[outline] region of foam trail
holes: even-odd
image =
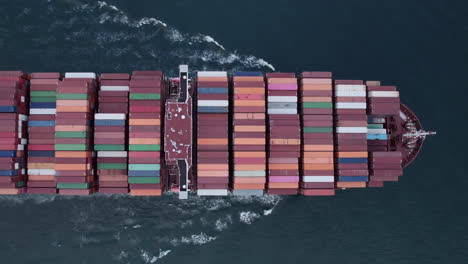
[[[182,32],[173,27],[171,27],[162,21],[152,17],[146,17],[135,19],[130,18],[126,13],[115,6],[111,5],[104,1],[97,1],[97,7],[105,11],[99,18],[99,23],[103,24],[107,22],[117,23],[128,26],[128,27],[139,28],[146,25],[159,26],[163,26],[165,31],[165,37],[174,42],[184,42],[190,45],[194,43],[211,44],[220,49],[220,53],[215,52],[199,54],[194,56],[204,61],[217,61],[222,64],[231,64],[235,62],[238,62],[249,68],[261,67],[265,67],[271,70],[275,70],[274,66],[263,59],[250,55],[241,55],[236,52],[228,52],[223,45],[222,45],[211,36],[201,34],[197,34],[193,36]],[[82,9],[93,9],[94,7],[86,4]],[[113,14],[108,14],[113,12]]]

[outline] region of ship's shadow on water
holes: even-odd
[[[106,195],[102,194],[80,197],[52,195],[36,195],[0,196],[0,207],[6,218],[5,222],[17,222],[22,229],[21,233],[0,225],[1,233],[15,238],[4,250],[0,248],[0,255],[12,255],[26,244],[31,248],[30,253],[24,258],[45,260],[40,252],[50,252],[47,257],[61,259],[70,254],[77,256],[76,249],[81,252],[75,263],[94,263],[97,259],[108,263],[112,261],[124,263],[153,263],[161,258],[182,252],[189,247],[196,247],[222,238],[223,232],[241,225],[253,224],[262,217],[271,214],[281,198],[277,196],[239,197],[192,197],[188,200],[178,200],[176,194],[169,193],[159,197],[133,197],[125,195]],[[37,236],[38,233],[42,234],[41,241],[29,241],[29,236]]]

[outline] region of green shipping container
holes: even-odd
[[[30,97],[30,101],[33,102],[54,102],[56,101],[56,97],[55,96],[53,97]]]
[[[160,178],[158,177],[128,177],[128,183],[133,184],[159,184],[160,182]]]
[[[129,164],[129,170],[133,170],[148,171],[160,170],[160,164]]]
[[[160,151],[160,146],[159,144],[147,145],[136,145],[132,144],[130,145],[129,146],[129,150],[132,151]]]
[[[60,189],[88,189],[90,185],[88,184],[90,183],[57,183],[57,188]]]
[[[125,149],[125,145],[115,145],[111,144],[107,145],[101,144],[97,144],[99,145],[94,145],[94,150],[97,151],[124,151]]]
[[[383,124],[368,124],[368,128],[373,129],[381,129],[383,128]]]
[[[56,96],[57,100],[87,100],[88,98],[88,94],[84,93],[58,93]]]
[[[106,170],[107,169],[113,169],[122,170],[127,169],[127,164],[125,163],[98,163],[97,166],[98,169]]]
[[[161,97],[159,93],[130,93],[130,99],[135,100],[159,100]]]
[[[303,130],[304,133],[331,133],[333,132],[333,128],[331,127],[304,127]]]
[[[59,132],[55,132],[55,137],[58,138],[86,138],[87,134],[87,132],[65,132],[61,131]]]
[[[55,97],[56,95],[56,91],[31,91],[30,94],[31,97]]]
[[[331,102],[302,102],[303,108],[332,108],[333,106]]]
[[[58,151],[84,151],[88,149],[86,144],[55,144],[55,150]]]

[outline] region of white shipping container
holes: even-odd
[[[366,133],[368,132],[368,128],[366,127],[336,127],[336,132],[339,133]]]
[[[368,134],[386,134],[386,129],[368,129]]]
[[[56,173],[55,169],[28,169],[27,171],[29,175],[55,175]]]
[[[264,177],[266,176],[266,172],[261,170],[250,170],[248,171],[234,171],[234,176],[239,177],[258,177]]]
[[[334,182],[334,176],[303,176],[303,182]]]
[[[232,191],[233,195],[240,196],[262,196],[264,192],[262,189],[257,189],[259,190],[253,189],[236,189]]]
[[[367,104],[366,103],[354,102],[339,102],[335,104],[335,108],[338,109],[365,109],[367,108]]]
[[[336,91],[335,94],[336,97],[366,97],[366,91]]]
[[[228,106],[229,103],[228,100],[198,100],[198,106],[219,106],[224,107]]]
[[[98,151],[97,154],[98,157],[127,157],[127,151]]]
[[[293,108],[295,109],[270,109],[272,108],[268,109],[268,114],[297,114],[297,109]]]
[[[95,119],[98,120],[125,120],[126,118],[126,114],[120,113],[115,113],[111,114],[107,113],[96,113],[95,115]]]
[[[17,149],[19,151],[23,151],[24,149],[24,145],[20,144],[18,144]]]
[[[369,91],[368,96],[371,97],[399,97],[399,92],[397,91]]]
[[[46,108],[45,109],[39,108],[32,108],[34,109],[30,109],[30,113],[31,115],[34,114],[48,114],[52,115],[53,113],[55,116],[56,112],[56,109],[52,109]]]
[[[65,78],[89,78],[96,79],[96,74],[91,72],[67,72],[69,73],[65,73]]]
[[[199,71],[198,73],[198,77],[227,77],[227,72],[223,71]]]
[[[299,99],[295,96],[268,96],[268,102],[297,102],[298,100]]]
[[[228,194],[228,190],[222,189],[198,189],[197,191],[197,195],[202,196],[227,196]]]
[[[338,84],[336,85],[335,86],[335,91],[366,91],[366,86],[364,85],[352,85]]]
[[[20,114],[18,116],[20,120],[24,121],[28,121],[29,120],[28,116]]]
[[[100,89],[102,91],[129,91],[129,86],[101,86]]]

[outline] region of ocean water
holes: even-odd
[[[290,197],[268,196],[253,198],[232,197],[218,198],[196,198],[180,202],[172,193],[159,198],[96,195],[89,197],[29,196],[0,196],[0,263],[230,263],[467,263],[468,257],[467,162],[465,135],[468,92],[468,4],[464,1],[419,1],[321,0],[307,1],[269,0],[206,1],[184,0],[109,0],[103,1],[63,0],[6,1],[0,0],[0,70],[127,72],[134,70],[161,69],[168,73],[176,73],[178,64],[188,63],[192,69],[284,71],[331,70],[336,78],[378,80],[399,86],[402,101],[418,114],[426,129],[437,130],[438,135],[427,139],[423,150],[398,183],[387,183],[384,188],[339,191],[335,197]]]

